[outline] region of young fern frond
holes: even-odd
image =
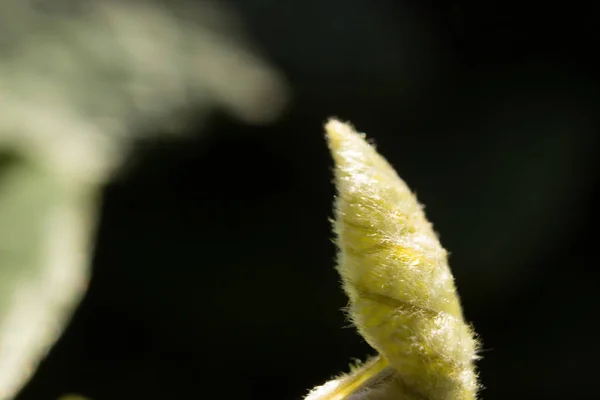
[[[325,126],[328,143],[335,162],[335,183],[337,190],[334,229],[339,249],[337,269],[342,277],[343,287],[350,300],[349,314],[358,331],[379,355],[356,370],[315,389],[308,395],[307,400],[365,399],[436,400],[475,400],[478,387],[474,365],[477,355],[477,342],[471,328],[464,320],[459,300],[447,261],[447,255],[415,197],[391,166],[352,126],[332,119]]]

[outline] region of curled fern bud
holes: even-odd
[[[365,393],[360,398],[378,399],[383,398],[453,400],[468,400],[475,399],[478,386],[474,367],[477,345],[472,329],[465,323],[451,272],[447,262],[447,255],[414,195],[386,160],[349,125],[336,120],[330,120],[326,125],[327,140],[335,162],[335,182],[338,194],[335,203],[335,216],[334,229],[339,247],[337,268],[342,278],[344,289],[350,300],[348,309],[350,317],[360,333],[371,346],[379,352],[381,362],[389,363],[389,367],[379,369],[374,375],[389,374],[386,385]],[[327,396],[312,398],[331,399],[337,398],[333,389]],[[373,374],[372,368],[364,368],[364,374]]]

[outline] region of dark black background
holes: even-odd
[[[141,141],[129,166],[105,189],[90,289],[69,327],[18,400],[54,399],[64,392],[78,392],[96,400],[229,398],[236,399],[299,399],[312,387],[347,369],[349,361],[373,353],[340,312],[346,301],[333,268],[335,252],[328,223],[333,195],[331,163],[322,134],[322,123],[332,115],[351,121],[370,136],[417,194],[451,255],[450,260],[467,317],[482,337],[484,351],[479,365],[484,399],[548,399],[593,398],[597,387],[597,253],[595,236],[598,198],[597,99],[598,11],[571,3],[484,2],[300,1],[235,1],[252,40],[290,82],[292,104],[275,124],[251,127],[217,114],[193,137],[176,141]]]

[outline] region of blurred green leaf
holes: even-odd
[[[231,11],[215,3],[169,2],[165,4],[155,1],[124,2],[120,1],[84,2],[69,0],[46,2],[0,1],[0,152],[6,155],[0,163],[0,400],[11,399],[34,371],[40,359],[60,334],[74,307],[84,292],[97,209],[98,192],[128,156],[132,141],[141,135],[185,130],[181,116],[193,113],[195,122],[215,109],[224,109],[248,123],[265,123],[277,116],[285,102],[287,88],[276,70],[255,54]]]
[[[55,174],[24,158],[13,157],[11,162],[3,164],[0,174],[0,399],[9,398],[28,378],[33,371],[40,355],[44,353],[57,338],[78,300],[84,292],[88,277],[89,241],[95,215],[97,186],[76,184],[72,181],[64,180]]]

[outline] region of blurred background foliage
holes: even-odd
[[[331,115],[350,120],[369,135],[419,197],[447,249],[468,320],[473,322],[485,345],[480,368],[484,399],[587,398],[595,391],[594,366],[600,350],[594,340],[597,281],[594,232],[598,198],[598,67],[593,54],[599,39],[592,10],[575,10],[575,6],[506,2],[402,2],[382,0],[280,2],[260,0],[229,1],[217,9],[205,0],[170,3],[127,2],[117,20],[102,3],[89,0],[74,10],[66,0],[43,15],[51,29],[34,20],[25,25],[1,11],[1,28],[20,40],[39,30],[29,41],[5,40],[0,67],[1,138],[9,160],[27,160],[0,164],[0,196],[16,193],[5,178],[10,165],[34,165],[62,182],[84,184],[101,197],[88,291],[65,331],[17,399],[55,399],[63,393],[80,393],[94,399],[234,398],[295,399],[347,367],[349,360],[372,353],[339,311],[346,303],[335,270],[329,220],[334,190],[321,125]],[[75,35],[92,21],[120,21],[121,36],[103,42],[94,35]],[[0,224],[3,236],[34,215],[12,210]],[[46,32],[76,26],[56,41],[68,54],[52,53]],[[75,72],[51,75],[41,67],[71,60]],[[25,132],[47,132],[44,142],[24,141]],[[81,58],[105,67],[102,71],[78,63]],[[5,245],[0,261],[3,275],[8,271]],[[22,7],[45,3],[12,1]],[[188,136],[173,138],[171,132],[187,132]],[[2,277],[3,296],[10,282]],[[68,42],[89,39],[98,44]]]

